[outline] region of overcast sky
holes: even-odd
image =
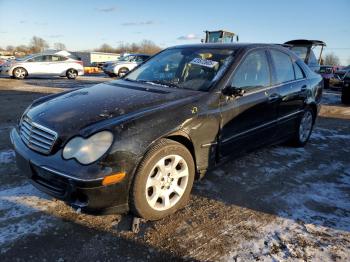
[[[123,1],[115,0],[98,1],[90,0],[55,0],[0,0],[0,46],[28,44],[33,35],[41,37],[48,41],[51,45],[56,42],[62,42],[71,50],[82,50],[95,48],[106,42],[114,47],[121,43],[139,42],[144,39],[151,40],[162,47],[186,43],[197,43],[204,37],[204,30],[226,29],[238,33],[241,42],[254,42],[281,43],[295,38],[317,39],[325,41],[327,45],[326,53],[333,52],[340,57],[344,64],[350,63],[350,0],[333,0],[329,1],[303,0],[284,1],[272,0],[239,0],[175,0],[171,1],[161,0],[138,1],[134,0]]]

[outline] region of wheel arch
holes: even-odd
[[[187,148],[191,154],[193,158],[194,163],[196,172],[195,177],[195,178],[199,178],[199,171],[196,162],[196,158],[195,149],[193,143],[190,138],[186,133],[182,131],[179,131],[172,134],[168,135],[164,137],[163,138],[175,141],[181,144]]]
[[[313,121],[315,122],[316,119],[318,114],[318,108],[316,104],[317,103],[312,102],[314,103],[310,103],[306,105],[306,108],[310,108],[312,111],[314,115],[314,117]]]
[[[78,74],[78,70],[77,69],[73,67],[68,67],[70,68],[67,68],[65,72],[67,73],[65,74],[67,74],[69,70],[73,70],[77,72]]]
[[[10,73],[12,77],[13,75],[14,77],[14,71],[18,68],[22,68],[26,71],[26,75],[27,77],[29,75],[28,71],[25,67],[21,65],[18,65],[12,68]]]

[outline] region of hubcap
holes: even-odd
[[[19,78],[24,78],[25,76],[25,71],[23,69],[19,68],[20,69],[16,69],[15,74],[16,77]]]
[[[128,71],[129,70],[124,69],[122,70],[120,70],[119,75],[121,77],[125,75]]]
[[[76,72],[74,70],[70,70],[68,73],[71,78],[77,77],[76,76]]]
[[[189,170],[186,162],[181,156],[177,155],[171,155],[164,157],[157,162],[152,169],[147,179],[145,191],[147,201],[151,208],[160,211],[166,210],[172,207],[180,200],[184,193],[186,189],[188,182],[189,174]]]
[[[313,122],[312,114],[310,111],[306,111],[304,114],[302,119],[301,120],[299,128],[299,136],[300,140],[302,143],[305,142],[308,138],[311,132],[312,128],[312,120]]]

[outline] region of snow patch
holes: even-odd
[[[14,162],[15,158],[15,154],[14,150],[10,149],[11,150],[4,150],[0,151],[0,164],[7,164],[13,162]]]
[[[38,191],[31,184],[25,184],[10,188],[0,188],[0,215],[1,213],[0,221],[0,246],[6,246],[20,238],[30,234],[39,234],[44,230],[52,226],[54,218],[42,212],[55,205],[55,203],[47,198],[47,196]],[[6,251],[2,247],[2,252]]]

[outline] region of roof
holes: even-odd
[[[320,40],[313,40],[301,39],[297,39],[295,40],[291,40],[284,43],[284,44],[293,45],[317,45],[326,46],[325,42],[324,42]]]
[[[120,54],[118,53],[110,53],[106,52],[90,51],[74,51],[71,53],[83,54],[81,53],[90,54],[94,54],[107,55],[120,56]]]
[[[233,49],[247,48],[264,47],[272,47],[281,46],[280,44],[276,44],[256,43],[196,43],[196,44],[176,45],[178,46],[168,47],[171,48],[214,48]]]
[[[67,56],[71,55],[71,53],[67,51],[63,50],[57,50],[50,49],[46,50],[39,54],[46,55],[54,55],[52,54],[58,55]]]

